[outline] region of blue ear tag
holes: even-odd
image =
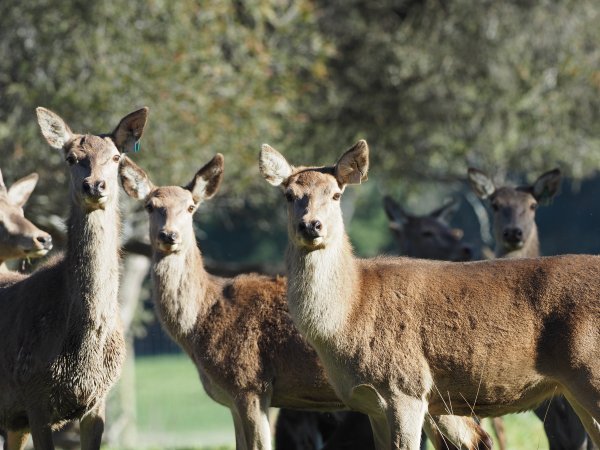
[[[136,141],[134,145],[134,152],[139,152],[140,150],[141,144],[140,146],[140,141]]]

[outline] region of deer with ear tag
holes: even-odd
[[[194,235],[193,216],[202,203],[215,195],[223,178],[224,158],[219,153],[199,170],[189,183],[183,186],[155,186],[143,170],[126,157],[119,171],[123,187],[129,196],[142,202],[148,214],[152,257],[153,296],[158,316],[164,328],[194,362],[205,390],[212,399],[230,409],[234,421],[237,449],[270,449],[272,443],[267,411],[270,406],[285,408],[323,411],[345,409],[328,382],[316,354],[294,327],[286,306],[286,280],[281,277],[274,278],[252,274],[226,278],[215,277],[207,273]],[[460,419],[460,439],[471,443],[480,429],[470,418]],[[441,420],[442,430],[446,422]]]
[[[3,344],[0,348],[0,427],[8,430],[8,450],[22,449],[30,432],[36,450],[53,450],[52,430],[69,421],[81,420],[81,449],[86,450],[99,450],[104,427],[104,407],[106,395],[119,376],[124,354],[123,336],[118,311],[119,260],[118,169],[123,150],[128,149],[130,141],[139,141],[146,121],[147,109],[138,110],[123,118],[112,133],[98,135],[74,133],[58,115],[44,108],[37,108],[37,117],[42,133],[51,147],[61,152],[70,173],[70,208],[66,254],[52,260],[28,276],[23,276],[0,288],[0,333],[3,337]]]
[[[421,426],[427,413],[494,416],[531,409],[556,393],[564,394],[579,416],[596,446],[600,441],[600,256],[576,255],[530,259],[504,259],[463,263],[394,258],[355,259],[342,220],[340,198],[347,186],[367,180],[369,150],[366,141],[360,141],[341,156],[336,165],[323,167],[292,167],[279,152],[265,144],[260,152],[259,167],[265,179],[282,190],[287,203],[289,245],[286,260],[288,272],[288,303],[293,321],[317,352],[337,395],[351,408],[369,415],[377,449],[418,450]]]

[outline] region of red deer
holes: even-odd
[[[199,170],[186,186],[155,186],[143,170],[126,157],[119,171],[123,187],[128,195],[143,202],[149,215],[149,232],[153,255],[152,262],[153,295],[158,316],[164,328],[195,363],[205,390],[212,399],[230,409],[234,420],[237,449],[271,449],[271,440],[268,413],[269,406],[309,410],[339,410],[345,408],[328,382],[316,354],[294,327],[286,306],[286,279],[281,277],[274,278],[252,274],[226,278],[211,276],[205,270],[202,256],[194,235],[193,216],[202,202],[213,197],[220,186],[224,168],[224,157],[219,154]],[[475,448],[483,432],[473,420],[444,416],[437,419],[439,427],[465,448]]]
[[[473,253],[471,246],[462,241],[463,234],[462,230],[449,227],[449,222],[459,208],[458,201],[452,201],[427,214],[420,216],[407,213],[397,202],[387,195],[384,199],[384,208],[389,220],[389,226],[395,237],[400,254],[415,258],[457,261],[466,261],[472,259]],[[325,450],[344,449],[366,450],[373,447],[373,439],[368,419],[365,415],[354,412],[339,412],[335,414],[281,410],[278,416],[276,430],[276,447],[288,450],[302,450],[308,448],[321,448]],[[422,433],[421,449],[426,448],[426,439]],[[438,448],[442,446],[442,442],[433,444]]]
[[[474,192],[483,200],[488,200],[493,212],[493,232],[496,241],[495,256],[499,258],[528,258],[540,256],[538,232],[535,217],[538,206],[548,204],[557,194],[560,186],[561,174],[559,169],[554,169],[543,174],[531,185],[497,187],[491,178],[477,169],[470,168],[468,172],[469,181]],[[550,450],[584,450],[592,445],[584,429],[575,412],[561,395],[543,403],[534,410],[536,415],[543,421],[546,434],[548,438]],[[501,449],[506,447],[501,440]]]
[[[0,289],[0,332],[4,337],[0,352],[0,426],[9,431],[7,447],[11,450],[22,449],[30,432],[36,450],[54,450],[52,430],[72,420],[81,420],[81,448],[85,450],[99,450],[104,426],[104,404],[107,393],[119,376],[124,354],[124,345],[118,310],[119,247],[118,182],[118,167],[124,151],[130,149],[140,138],[146,121],[147,109],[136,111],[123,118],[112,133],[101,135],[75,134],[59,116],[45,108],[37,108],[37,116],[41,131],[51,147],[61,151],[70,171],[70,215],[68,221],[68,243],[65,255],[54,259],[28,276],[22,276]]]
[[[369,150],[366,141],[360,141],[342,155],[334,166],[291,166],[281,154],[267,145],[262,146],[258,168],[270,184],[280,187],[287,202],[289,243],[286,259],[288,274],[288,306],[295,325],[316,351],[337,394],[349,408],[369,414],[377,449],[417,450],[422,426],[425,413],[494,416],[531,409],[554,394],[565,394],[596,444],[600,441],[600,357],[600,257],[584,255],[471,262],[445,262],[398,258],[361,259],[354,257],[342,219],[340,200],[346,186],[367,180]]]
[[[49,234],[39,229],[24,216],[23,207],[29,198],[38,180],[38,175],[33,173],[14,182],[8,190],[5,184],[0,170],[0,274],[8,270],[4,263],[11,259],[36,258],[46,255],[52,247],[52,239]]]

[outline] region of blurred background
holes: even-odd
[[[372,156],[368,183],[347,190],[343,200],[345,219],[358,256],[398,253],[383,207],[382,196],[390,195],[412,214],[425,214],[452,198],[462,201],[451,225],[461,228],[479,256],[485,246],[493,247],[485,207],[467,188],[466,169],[474,166],[494,176],[498,184],[532,182],[543,172],[559,166],[566,178],[555,202],[537,213],[543,255],[578,252],[599,253],[600,240],[600,3],[596,0],[477,0],[332,0],[132,1],[4,0],[0,4],[0,167],[7,185],[35,170],[41,178],[25,212],[38,226],[52,233],[58,248],[64,242],[67,182],[62,154],[46,145],[35,121],[35,106],[44,106],[59,113],[76,132],[110,132],[126,113],[147,105],[151,111],[139,153],[131,155],[158,184],[186,184],[197,170],[217,152],[225,154],[225,178],[218,196],[202,206],[196,218],[199,243],[211,271],[225,275],[250,270],[281,274],[286,238],[283,203],[277,190],[267,185],[258,173],[257,154],[264,141],[281,151],[292,164],[330,164],[361,137],[369,142]],[[106,442],[113,448],[195,448],[234,444],[233,429],[228,411],[206,399],[193,366],[163,334],[153,314],[150,296],[146,214],[122,195],[124,218],[123,316],[129,325],[130,356],[121,384],[112,393]],[[540,425],[534,418],[508,438],[512,448],[547,448]]]

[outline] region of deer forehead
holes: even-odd
[[[531,193],[512,187],[502,187],[497,189],[491,198],[491,201],[500,204],[498,205],[508,206],[529,205],[530,203],[535,202],[535,199]]]
[[[325,195],[340,190],[337,180],[333,175],[332,169],[328,168],[312,168],[310,169],[302,169],[290,176],[287,182],[287,187],[297,194],[310,194],[317,195],[321,194]]]
[[[102,163],[103,158],[107,160],[116,155],[120,154],[113,141],[108,136],[84,135],[78,135],[68,143],[65,149],[65,153],[72,153],[81,158],[87,157],[99,159]]]
[[[164,187],[159,187],[153,190],[148,196],[147,203],[151,203],[155,207],[161,207],[166,209],[181,208],[186,208],[190,205],[194,205],[192,193],[188,190],[178,186],[166,186]]]

